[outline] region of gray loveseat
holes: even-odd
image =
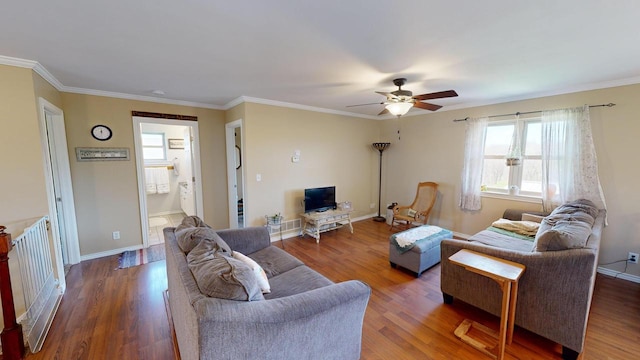
[[[261,265],[268,277],[272,291],[257,301],[241,301],[210,297],[203,294],[187,263],[187,255],[177,242],[175,228],[164,228],[169,301],[181,359],[185,360],[196,359],[356,359],[360,358],[363,318],[370,294],[370,287],[361,282],[353,280],[335,283],[306,266],[296,258],[271,244],[269,234],[264,227],[215,231],[232,250],[247,255]]]
[[[448,261],[449,257],[461,249],[468,249],[523,264],[527,267],[519,282],[515,320],[514,324],[563,345],[563,359],[575,359],[583,349],[591,301],[594,287],[602,229],[605,218],[605,210],[594,210],[594,221],[586,236],[586,242],[583,246],[564,250],[546,251],[539,251],[535,242],[520,239],[487,230],[482,231],[467,240],[444,240],[441,244],[441,287],[445,303],[452,303],[453,299],[458,299],[498,316],[501,309],[501,293],[497,284],[488,278],[472,273]],[[513,220],[521,220],[522,212],[508,210],[502,217]],[[544,221],[535,239],[546,229]],[[561,215],[572,221],[573,215]],[[554,217],[553,213],[545,219]]]

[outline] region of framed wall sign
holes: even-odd
[[[169,138],[168,141],[168,145],[169,149],[184,149],[184,139],[173,139]]]
[[[129,148],[111,148],[107,147],[99,148],[82,148],[79,147],[75,148],[77,161],[81,162],[86,161],[127,161],[130,159],[129,154]]]

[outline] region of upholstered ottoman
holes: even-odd
[[[453,238],[453,233],[449,230],[443,229],[437,226],[425,225],[394,234],[390,237],[389,252],[389,260],[392,267],[400,266],[416,273],[417,278],[424,271],[440,262],[440,244],[443,239],[449,239]]]

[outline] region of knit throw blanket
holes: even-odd
[[[449,232],[437,226],[421,226],[397,234],[392,237],[392,242],[398,251],[398,252],[403,253],[414,247],[414,246],[426,241],[433,237],[440,236],[442,232]]]

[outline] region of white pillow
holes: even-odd
[[[241,253],[233,250],[232,257],[248,265],[252,270],[257,280],[258,284],[263,294],[269,293],[271,292],[270,287],[266,273],[260,265],[252,259]]]

